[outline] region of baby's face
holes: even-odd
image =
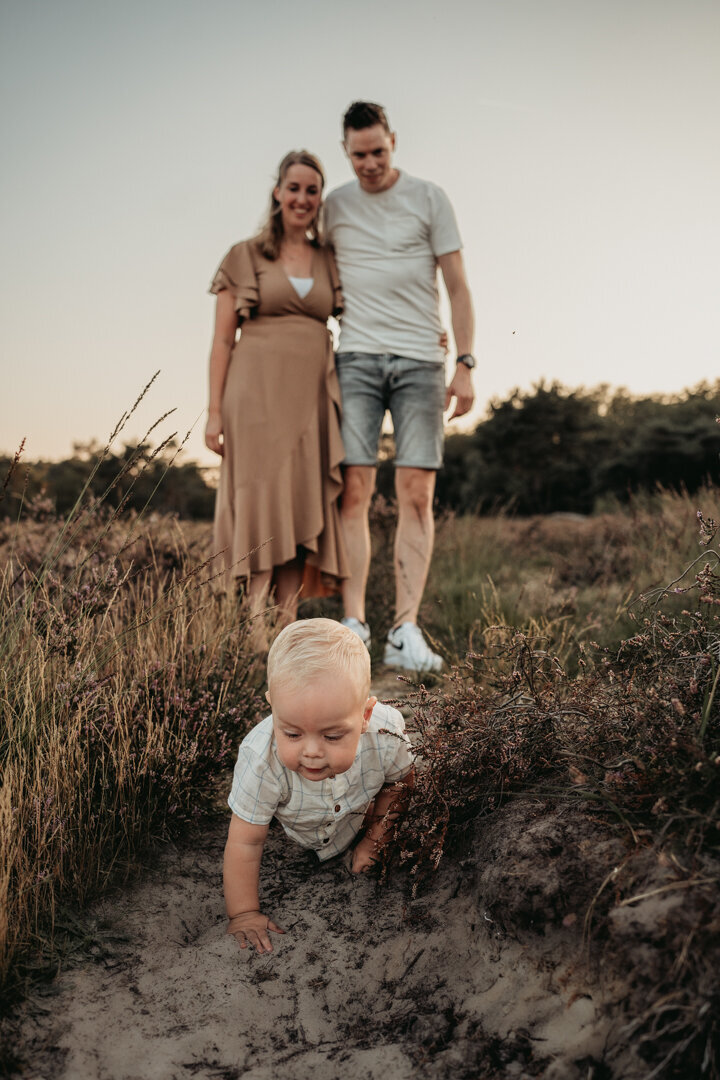
[[[274,729],[279,758],[285,767],[312,781],[320,781],[348,770],[353,763],[361,734],[366,730],[376,699],[359,700],[357,689],[350,680],[341,676],[317,676],[302,687],[275,686],[268,698],[272,708]]]

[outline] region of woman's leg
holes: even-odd
[[[275,568],[273,578],[275,589],[275,597],[278,608],[278,625],[282,627],[294,621],[297,617],[298,600],[302,582],[305,556],[301,555],[292,560]]]
[[[269,646],[269,640],[267,622],[265,615],[270,603],[270,590],[272,582],[272,571],[263,571],[252,574],[246,582],[246,595],[248,599],[250,617],[252,622],[251,635],[251,640],[254,650],[259,653],[266,653]]]
[[[247,586],[246,594],[250,603],[251,615],[256,616],[267,607],[269,598],[269,593],[272,580],[272,571],[264,571],[254,573],[250,576]]]

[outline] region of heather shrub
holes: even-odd
[[[599,827],[615,828],[625,845],[625,856],[606,880],[597,882],[597,895],[586,914],[586,931],[598,941],[612,933],[611,911],[666,891],[683,890],[686,900],[662,929],[654,967],[635,975],[645,1000],[632,1029],[640,1051],[655,1068],[653,1076],[720,1075],[717,1020],[720,1004],[716,972],[720,957],[716,936],[707,929],[720,925],[718,890],[720,859],[720,571],[716,523],[698,514],[703,550],[668,586],[644,592],[629,609],[634,632],[613,647],[580,642],[577,671],[568,674],[549,636],[537,622],[516,629],[504,624],[484,628],[463,663],[455,667],[442,693],[421,688],[411,699],[420,771],[408,815],[397,829],[383,871],[398,863],[407,868],[413,894],[427,880],[458,836],[472,837],[480,822],[518,796],[589,809]],[[671,877],[658,886],[652,876],[657,866],[671,867]]]

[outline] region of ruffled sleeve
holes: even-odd
[[[233,294],[239,326],[246,318],[251,318],[259,304],[259,292],[251,240],[233,246],[224,257],[214,277],[209,290],[213,294],[218,294],[225,289]]]
[[[331,314],[335,317],[339,317],[343,311],[344,305],[340,281],[333,253],[331,248],[327,247],[324,249],[326,256],[327,264],[333,295],[333,308]]]

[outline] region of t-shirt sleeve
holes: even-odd
[[[454,212],[449,199],[445,192],[437,185],[431,184],[429,188],[430,214],[430,242],[433,253],[436,257],[462,249],[462,243]]]
[[[410,742],[405,729],[404,718],[399,711],[389,706],[385,706],[386,715],[381,718],[380,732],[385,783],[394,783],[404,778],[412,769],[414,762]]]
[[[279,782],[273,774],[269,761],[243,742],[240,746],[237,761],[235,766],[231,790],[228,800],[228,804],[233,813],[250,824],[268,824],[274,816],[280,801],[282,792]]]

